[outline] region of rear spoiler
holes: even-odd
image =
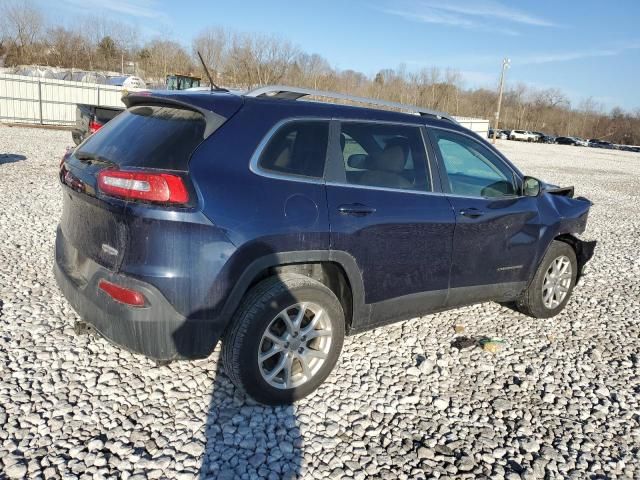
[[[226,122],[227,118],[217,113],[212,111],[187,102],[161,95],[155,95],[150,92],[142,92],[140,93],[130,94],[122,97],[123,103],[129,108],[133,106],[140,105],[173,106],[192,110],[202,114],[205,119],[206,125],[203,135],[203,139],[206,139],[219,128],[222,124]]]

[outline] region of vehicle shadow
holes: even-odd
[[[222,362],[218,360],[205,427],[206,442],[200,469],[199,479],[215,479],[260,478],[291,479],[300,478],[302,465],[302,439],[295,413],[295,407],[290,405],[274,407],[260,405],[238,391],[224,372]]]
[[[208,359],[216,362],[215,373],[205,427],[205,445],[200,468],[199,479],[228,479],[247,478],[294,479],[302,476],[302,439],[294,405],[276,406],[268,406],[260,404],[234,386],[227,375],[219,347]],[[193,313],[173,335],[174,342],[179,353],[188,357],[193,335],[207,335],[206,328],[202,323],[203,316],[207,316],[206,310]],[[296,302],[292,294],[286,301]]]
[[[0,153],[0,165],[14,163],[25,160],[28,158],[25,156],[20,154]]]

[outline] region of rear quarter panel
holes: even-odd
[[[325,189],[323,181],[307,182],[288,179],[271,178],[252,172],[249,167],[250,161],[260,142],[278,121],[291,115],[284,109],[270,109],[248,102],[244,107],[198,148],[190,163],[190,173],[198,194],[203,213],[230,241],[236,249],[219,275],[201,279],[208,285],[211,312],[214,316],[222,310],[224,300],[249,266],[259,258],[283,252],[329,250],[329,227]]]

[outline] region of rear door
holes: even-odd
[[[357,121],[346,121],[340,123],[332,148],[326,186],[331,228],[331,249],[346,252],[354,258],[362,275],[366,303],[372,305],[370,325],[380,324],[400,318],[408,318],[443,307],[447,294],[452,243],[455,219],[447,199],[437,192],[439,182],[428,162],[422,130],[419,126]]]
[[[535,197],[520,196],[519,180],[515,171],[486,145],[472,136],[442,129],[430,128],[429,132],[439,161],[443,189],[455,212],[456,218],[450,288],[448,305],[457,305],[509,296],[523,287],[530,277],[536,255],[541,226]]]

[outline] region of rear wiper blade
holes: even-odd
[[[100,163],[113,165],[114,162],[104,157],[98,155],[85,152],[76,152],[73,156],[78,160],[84,163],[92,164],[96,163]]]

